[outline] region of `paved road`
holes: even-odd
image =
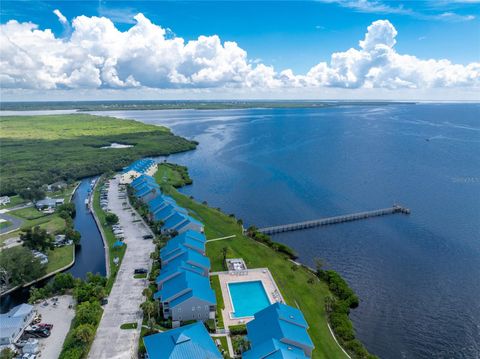
[[[141,236],[152,233],[143,222],[133,222],[132,218],[139,219],[139,215],[132,216],[133,209],[124,210],[122,204],[126,200],[118,198],[119,193],[118,178],[111,180],[108,196],[110,210],[119,216],[119,224],[124,228],[125,238],[127,249],[108,300],[108,304],[104,308],[104,312],[88,357],[92,359],[120,359],[137,358],[138,342],[143,314],[139,306],[144,300],[142,292],[147,285],[147,279],[134,279],[133,273],[135,268],[150,268],[150,253],[154,251],[155,247],[151,240],[144,240]],[[120,330],[120,324],[138,322],[137,330]]]
[[[13,231],[21,227],[21,226],[24,221],[16,217],[10,215],[6,213],[0,213],[0,218],[1,218],[12,223],[10,226],[3,228],[0,229],[0,234]]]

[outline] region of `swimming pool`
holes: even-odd
[[[228,283],[229,290],[233,308],[233,317],[236,318],[248,317],[252,316],[257,312],[271,305],[263,285],[261,281],[247,281],[249,282]]]

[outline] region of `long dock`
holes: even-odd
[[[403,214],[410,214],[410,209],[396,204],[391,207],[382,209],[337,216],[308,221],[262,228],[258,229],[259,232],[266,234],[272,234],[305,229],[328,225],[354,221],[368,218],[400,213]]]

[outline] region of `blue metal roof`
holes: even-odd
[[[172,264],[173,265],[178,265],[181,261],[194,265],[199,266],[206,269],[208,271],[210,268],[210,262],[209,258],[204,255],[199,253],[191,248],[185,247],[182,246],[181,251],[177,253],[177,251],[165,256],[161,256],[162,264],[168,261],[168,265]]]
[[[164,283],[161,292],[161,301],[171,301],[177,297],[191,291],[193,296],[212,304],[216,304],[216,298],[214,293],[210,286],[209,278],[190,271],[183,271],[181,274],[169,280]],[[173,307],[170,303],[171,309]]]
[[[158,194],[162,192],[160,190],[158,187],[152,186],[144,186],[146,187],[142,187],[142,189],[136,192],[135,195],[138,199],[139,198],[143,197],[149,194],[153,191]]]
[[[252,345],[252,349],[272,339],[276,339],[282,342],[297,343],[313,350],[314,346],[307,332],[308,325],[300,310],[281,303],[275,303],[255,314],[255,319],[247,324],[248,337]]]
[[[147,182],[154,183],[156,183],[156,181],[153,177],[143,174],[141,175],[132,181],[130,185],[135,188]]]
[[[178,231],[192,223],[198,225],[199,227],[203,227],[204,226],[203,223],[190,216],[187,216],[187,220],[184,222],[177,226],[176,230],[178,230]]]
[[[177,212],[169,218],[168,219],[164,224],[164,228],[171,230],[175,229],[178,226],[182,223],[186,221],[188,216],[182,213],[178,212]]]
[[[175,265],[170,265],[170,263],[165,267],[161,270],[160,274],[156,278],[156,284],[160,284],[167,280],[168,280],[180,274],[184,271],[191,271],[198,274],[203,275],[203,270],[197,266],[194,266],[182,261],[181,263],[175,263]]]
[[[145,347],[150,359],[222,359],[223,357],[220,353],[205,327],[200,321],[192,324],[160,333],[144,337],[144,341]]]
[[[156,221],[165,221],[172,215],[176,212],[187,214],[187,210],[174,204],[169,203],[168,205],[164,206],[161,210],[154,212],[153,216]]]
[[[181,247],[182,245],[186,247],[192,248],[202,253],[205,253],[205,247],[206,239],[204,235],[198,232],[192,230],[188,230],[177,236],[169,240],[165,246],[160,250],[160,255],[167,255],[171,253]]]
[[[265,358],[272,359],[308,359],[304,352],[301,348],[281,342],[275,339],[271,339],[254,346],[249,350],[243,353],[242,356],[243,359],[261,359]]]
[[[176,204],[176,202],[171,197],[160,194],[153,199],[148,202],[149,209],[151,213],[153,213],[159,209],[163,208],[163,206],[167,205],[170,203]]]
[[[135,161],[131,164],[123,169],[122,173],[126,173],[130,171],[135,171],[141,173],[143,173],[147,171],[150,167],[156,163],[156,162],[151,159],[141,159],[136,161]]]

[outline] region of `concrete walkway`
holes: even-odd
[[[211,336],[215,341],[215,338],[222,337],[226,337],[229,354],[230,357],[233,358],[235,357],[232,342],[230,336],[226,334],[211,334]]]
[[[236,235],[231,235],[229,236],[223,237],[212,239],[206,241],[207,243],[209,242],[213,242],[227,239],[231,239],[236,237]]]
[[[141,237],[152,232],[142,221],[132,222],[141,217],[129,206],[124,208],[122,204],[126,199],[119,199],[119,183],[118,178],[111,180],[108,193],[109,207],[119,218],[119,223],[123,228],[127,249],[108,300],[108,304],[104,306],[104,312],[88,357],[92,359],[122,359],[137,358],[138,343],[143,315],[139,305],[145,300],[142,294],[143,290],[149,282],[145,279],[134,279],[134,272],[135,268],[150,268],[151,263],[150,254],[156,248],[151,240],[145,240]],[[137,322],[137,329],[121,330],[120,324]]]

